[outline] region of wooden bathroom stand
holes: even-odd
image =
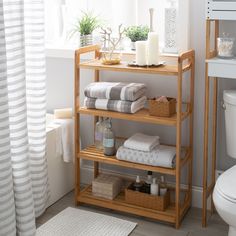
[[[193,116],[194,94],[194,76],[195,54],[193,50],[187,52],[175,57],[162,58],[161,60],[170,61],[165,65],[155,68],[131,67],[127,66],[129,60],[123,61],[118,65],[103,65],[99,59],[101,58],[101,53],[98,46],[94,45],[81,48],[75,51],[75,84],[74,88],[75,108],[75,144],[76,156],[75,169],[76,175],[75,198],[76,204],[84,203],[98,206],[151,218],[162,221],[174,224],[176,228],[179,228],[181,222],[187,211],[191,207],[192,193],[192,169],[193,147]],[[143,109],[134,114],[130,114],[92,109],[88,109],[80,106],[80,80],[83,79],[80,74],[81,69],[90,69],[94,70],[94,81],[99,81],[100,71],[105,71],[137,73],[152,74],[166,76],[170,76],[177,79],[177,113],[169,118],[150,116],[147,109]],[[80,116],[84,114],[94,116],[94,123],[99,116],[104,117],[110,117],[114,119],[126,120],[159,125],[171,126],[176,128],[176,164],[175,168],[171,168],[157,167],[117,160],[116,157],[107,157],[93,145],[80,150]],[[99,163],[105,163],[111,165],[156,172],[173,176],[175,177],[176,181],[173,191],[176,198],[165,211],[158,211],[136,206],[125,202],[124,192],[122,192],[113,200],[108,200],[101,198],[92,195],[91,189],[91,185],[80,191],[80,159],[90,160],[94,162],[94,178],[99,174]],[[189,143],[187,147],[183,147],[181,138],[182,130],[182,122],[188,119]],[[182,88],[184,79],[189,79],[189,100],[186,104],[182,100]],[[181,190],[181,175],[185,166],[188,167],[187,180],[187,187]],[[81,55],[87,53],[93,52],[95,57],[92,61],[81,62]],[[185,150],[185,155],[181,157],[182,150]],[[155,81],[158,83],[158,76]]]

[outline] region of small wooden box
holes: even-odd
[[[165,209],[169,206],[170,202],[170,191],[168,190],[164,196],[157,196],[149,194],[136,191],[135,192],[132,188],[132,185],[131,185],[126,189],[125,190],[125,200],[127,203],[143,207],[160,211],[165,211]]]
[[[154,97],[154,99],[150,99],[148,100],[149,108],[149,114],[153,116],[165,117],[169,117],[175,114],[176,112],[176,99],[174,98],[167,97],[168,102],[157,101]]]
[[[122,181],[121,178],[115,176],[102,174],[92,181],[92,194],[98,197],[102,197],[107,199],[112,200],[120,193],[122,185]]]

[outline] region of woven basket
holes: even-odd
[[[168,102],[156,101],[156,99],[150,99],[148,100],[149,106],[149,114],[153,116],[166,117],[170,117],[176,113],[176,99],[174,98],[167,97]]]
[[[136,191],[132,190],[132,185],[131,185],[126,189],[125,190],[125,201],[130,204],[140,206],[145,208],[152,209],[160,211],[165,211],[165,209],[169,206],[170,202],[170,191],[168,190],[166,194],[163,196],[157,196],[149,194]]]

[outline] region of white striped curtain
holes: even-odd
[[[48,186],[47,167],[45,157],[45,141],[46,137],[45,124],[45,65],[44,42],[44,17],[43,0],[0,0],[0,236],[22,235],[36,235],[35,218],[44,212],[48,195]]]

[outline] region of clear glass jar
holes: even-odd
[[[103,141],[104,155],[108,156],[112,156],[115,155],[116,150],[115,147],[115,135],[112,129],[111,119],[109,117],[109,119],[106,123],[106,128],[104,130],[103,137]]]
[[[234,53],[233,53],[235,38],[224,37],[220,37],[218,38],[217,39],[217,49],[218,57],[227,59],[228,57],[229,59],[234,57]]]
[[[95,131],[95,144],[96,148],[101,149],[102,151],[103,147],[103,132],[104,130],[103,125],[103,121],[102,117],[99,117],[99,119],[97,123],[96,122]]]

